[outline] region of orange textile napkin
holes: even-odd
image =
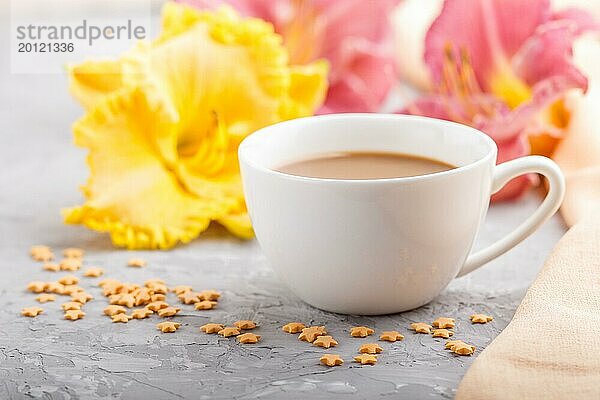
[[[456,396],[458,400],[491,399],[600,399],[600,67],[600,38],[589,38],[576,45],[575,56],[590,79],[590,89],[586,95],[576,94],[569,96],[565,103],[571,115],[567,134],[553,156],[566,174],[567,192],[561,211],[566,223],[573,226],[557,245],[522,301],[509,325],[476,359],[461,382]]]

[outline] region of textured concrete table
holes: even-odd
[[[507,325],[521,297],[564,229],[557,217],[514,251],[466,277],[456,281],[432,304],[404,314],[375,317],[346,316],[327,313],[309,307],[290,294],[274,277],[256,242],[240,242],[227,236],[222,230],[214,229],[193,243],[170,252],[127,252],[113,249],[107,238],[82,228],[63,226],[58,209],[81,201],[77,188],[87,177],[83,151],[71,146],[70,123],[82,113],[67,94],[64,76],[10,76],[3,57],[0,66],[0,318],[0,399],[40,398],[51,399],[96,398],[151,399],[204,398],[348,398],[450,398],[474,357],[456,357],[443,350],[443,341],[406,330],[410,321],[432,321],[436,316],[447,315],[458,318],[457,335],[482,349]],[[34,319],[19,316],[21,307],[35,305],[34,295],[23,291],[28,280],[56,280],[56,273],[47,272],[27,257],[30,244],[45,243],[59,250],[70,245],[87,249],[86,263],[105,267],[107,276],[133,282],[159,276],[171,284],[189,284],[196,288],[216,288],[225,292],[217,310],[200,312],[187,305],[177,319],[183,326],[176,334],[162,334],[155,329],[156,318],[115,325],[101,313],[107,302],[96,287],[89,290],[97,299],[85,306],[87,318],[74,322],[63,320],[58,302],[44,304],[45,313]],[[317,362],[324,351],[280,331],[281,324],[294,320],[325,326],[341,344],[333,350],[347,360],[342,367],[326,368]],[[376,366],[360,366],[350,362],[359,345],[370,339],[349,338],[348,328],[361,323],[379,330],[396,329],[406,335],[405,341],[383,345],[385,350]],[[495,241],[529,214],[540,200],[532,193],[524,202],[493,207],[478,246]],[[260,322],[258,333],[264,337],[260,344],[241,346],[233,340],[200,333],[197,327],[210,321],[232,322],[243,317]],[[476,327],[467,322],[471,312],[486,312],[496,317],[492,323]],[[145,269],[126,268],[126,261],[136,253],[150,262]],[[5,54],[6,42],[0,42],[1,54]]]

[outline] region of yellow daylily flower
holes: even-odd
[[[83,224],[92,229],[109,232],[115,245],[130,248],[167,248],[193,240],[215,220],[239,237],[248,238],[254,236],[243,198],[237,155],[237,148],[242,139],[257,129],[283,120],[310,115],[322,104],[326,91],[327,64],[322,61],[300,66],[290,66],[286,49],[270,24],[258,19],[242,18],[229,8],[213,12],[201,12],[182,5],[167,3],[163,9],[163,30],[154,42],[140,44],[117,60],[86,62],[70,68],[71,92],[89,112],[73,126],[76,144],[89,149],[88,163],[92,174],[83,190],[86,200],[85,204],[65,211],[65,222]]]

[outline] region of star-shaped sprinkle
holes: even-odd
[[[319,359],[322,364],[330,367],[342,365],[344,361],[343,360],[338,354],[325,354]]]
[[[488,315],[482,314],[474,314],[470,316],[470,318],[472,323],[475,324],[475,323],[484,324],[493,320],[493,317]]]
[[[453,335],[453,332],[449,330],[445,329],[434,329],[432,333],[432,336],[435,337],[446,338],[446,339]]]
[[[160,317],[168,317],[173,316],[180,312],[181,310],[180,308],[169,306],[170,307],[163,308],[158,310],[157,312]]]
[[[374,365],[377,361],[377,357],[374,355],[366,354],[362,354],[354,357],[354,361],[363,365]]]
[[[163,285],[167,283],[162,279],[158,278],[152,278],[145,281],[144,282],[144,286],[149,287],[153,286],[154,285]]]
[[[69,301],[71,302],[66,302],[62,304],[61,303],[61,307],[64,311],[75,310],[80,310],[82,306],[82,303],[73,301]]]
[[[215,308],[218,302],[205,300],[206,301],[201,301],[194,304],[194,308],[197,310],[209,310]]]
[[[84,254],[83,250],[79,248],[67,248],[63,250],[63,256],[67,258],[74,258],[78,259],[83,258]]]
[[[156,325],[158,330],[159,330],[164,333],[172,333],[176,331],[181,325],[180,323],[170,321],[166,321],[160,323]]]
[[[133,307],[135,304],[135,298],[132,294],[126,293],[124,294],[110,296],[109,300],[110,304],[115,304],[125,306],[129,308]]]
[[[145,267],[146,264],[145,260],[138,258],[133,258],[129,260],[127,265],[130,267],[139,268]]]
[[[220,335],[224,337],[236,336],[240,334],[241,333],[239,329],[236,327],[226,327],[217,332]]]
[[[292,334],[298,333],[302,331],[305,327],[306,326],[302,323],[296,322],[292,322],[283,326],[282,329],[285,332]]]
[[[50,294],[42,293],[35,298],[38,302],[43,303],[55,301],[56,298],[55,295]]]
[[[303,329],[298,337],[299,340],[304,341],[311,343],[319,336],[322,336],[327,334],[327,332],[325,328],[325,326],[310,326],[312,327],[307,327]]]
[[[64,285],[61,284],[57,282],[48,282],[46,286],[45,291],[49,293],[62,294],[64,293]]]
[[[218,333],[220,331],[224,329],[224,325],[216,323],[209,323],[200,327],[200,330],[208,334]]]
[[[455,326],[455,320],[452,318],[444,317],[440,317],[433,321],[432,326],[440,329],[449,328],[454,328]]]
[[[432,326],[428,324],[420,322],[416,322],[418,323],[411,323],[410,325],[410,329],[414,330],[416,333],[429,334],[431,333]]]
[[[169,307],[169,304],[163,301],[155,301],[150,303],[145,307],[147,308],[155,312],[156,312],[161,309],[163,309]]]
[[[124,313],[120,313],[112,316],[111,317],[113,323],[127,323],[132,317]]]
[[[81,260],[77,258],[67,258],[60,261],[60,269],[64,271],[78,271],[81,266]]]
[[[84,277],[99,277],[103,275],[104,273],[104,269],[97,267],[90,267],[86,269],[83,274]]]
[[[52,251],[48,246],[39,245],[37,246],[32,246],[30,250],[31,257],[35,260],[37,261],[41,261],[46,262],[51,260],[55,257]]]
[[[153,315],[153,311],[146,308],[142,308],[140,309],[136,309],[132,311],[131,316],[134,319],[143,319],[149,317],[152,313]]]
[[[84,292],[84,289],[81,287],[77,285],[63,285],[63,287],[62,294],[66,295],[70,295],[69,296],[75,293],[82,292]]]
[[[58,279],[58,283],[60,283],[64,285],[75,285],[79,283],[79,278],[73,275],[67,275]]]
[[[167,286],[164,284],[156,283],[149,286],[147,286],[153,294],[167,294],[169,290]]]
[[[107,278],[98,282],[97,285],[102,288],[103,288],[108,285],[120,285],[121,283],[120,281],[112,278]]]
[[[445,343],[445,349],[453,350],[453,347],[457,345],[465,345],[466,343],[461,340],[450,340]],[[475,347],[473,346],[471,346],[473,349],[474,351]]]
[[[254,333],[245,333],[237,336],[238,341],[241,343],[246,344],[251,344],[256,343],[261,340],[261,336],[253,334]]]
[[[335,340],[334,340],[332,336],[325,335],[323,336],[319,336],[311,343],[314,345],[319,347],[328,348],[336,346],[339,343]]]
[[[404,336],[397,331],[383,331],[381,335],[380,336],[380,340],[391,342],[393,342],[404,339]]]
[[[251,320],[239,320],[233,323],[233,325],[239,329],[244,330],[249,330],[253,329],[257,326],[255,322]]]
[[[188,291],[178,295],[178,297],[183,304],[193,304],[201,301],[199,297],[197,292],[189,291]]]
[[[135,301],[134,305],[137,306],[145,305],[151,302],[151,295],[145,291],[141,291],[136,294],[134,294]]]
[[[466,356],[473,354],[475,350],[475,346],[470,345],[465,343],[458,343],[460,344],[455,344],[451,349],[454,353],[459,355]]]
[[[27,307],[22,309],[21,311],[21,315],[29,317],[35,317],[42,313],[43,313],[43,309],[39,307],[34,306],[32,307]]]
[[[31,292],[36,293],[40,293],[44,292],[47,286],[47,282],[37,281],[32,281],[27,285],[26,289]]]
[[[118,305],[110,305],[103,309],[104,314],[108,316],[111,316],[122,313],[126,313],[126,308],[122,306]]]
[[[375,332],[373,329],[363,326],[357,326],[350,329],[350,335],[353,337],[359,337],[363,338],[373,334]]]
[[[166,300],[166,295],[161,293],[155,293],[150,296],[150,302],[155,302],[162,301]]]
[[[84,304],[93,299],[93,297],[91,294],[84,292],[78,292],[71,295],[71,300],[74,301]]]
[[[204,290],[198,293],[200,300],[204,300],[215,301],[219,299],[221,295],[221,293],[217,291],[210,289],[212,290]]]
[[[45,263],[42,268],[43,268],[43,270],[54,272],[60,271],[60,265],[56,263]]]
[[[359,353],[373,354],[377,354],[383,352],[383,348],[379,345],[375,343],[367,343],[362,345],[359,349]]]
[[[187,285],[179,285],[172,288],[171,287],[171,291],[175,293],[176,295],[180,295],[186,292],[193,291],[192,287]]]
[[[65,312],[64,318],[68,320],[77,320],[82,318],[87,314],[81,310],[69,310]]]

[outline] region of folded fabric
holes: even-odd
[[[600,263],[600,215],[599,218],[587,218],[575,226],[561,239],[517,310],[513,319],[502,333],[487,347],[475,361],[460,384],[456,399],[505,399],[600,399]]]

